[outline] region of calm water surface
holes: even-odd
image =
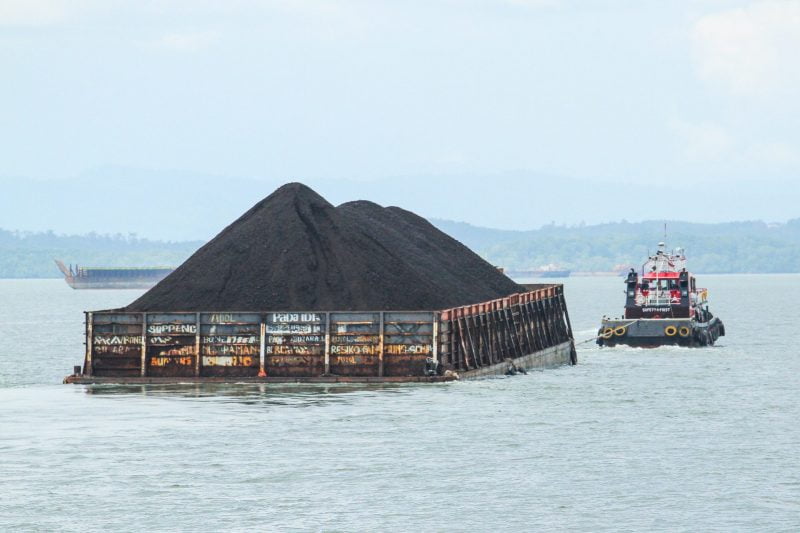
[[[123,531],[312,530],[471,531],[475,530],[686,531],[800,531],[800,408],[797,398],[800,370],[798,347],[800,275],[773,276],[702,276],[701,283],[709,287],[714,312],[724,320],[728,334],[712,349],[598,349],[591,343],[579,345],[579,365],[509,378],[438,385],[392,386],[202,386],[138,387],[61,385],[61,379],[83,358],[83,310],[120,306],[136,298],[138,291],[72,291],[61,281],[0,281],[0,530],[116,530]],[[578,341],[593,335],[601,315],[621,312],[623,283],[617,278],[565,279],[569,308]]]

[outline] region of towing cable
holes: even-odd
[[[575,346],[579,346],[591,342],[598,340],[596,339],[604,338],[602,334],[600,334],[593,337],[580,342],[575,344]],[[641,319],[635,319],[623,324],[616,326],[614,329],[621,327],[626,328],[632,324],[637,322]]]

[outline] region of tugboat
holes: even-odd
[[[614,346],[620,344],[638,347],[655,347],[665,345],[674,345],[690,347],[712,346],[718,338],[725,335],[724,324],[708,310],[708,289],[696,287],[696,278],[686,269],[686,258],[682,249],[677,249],[670,253],[665,251],[665,244],[661,242],[655,255],[649,257],[642,267],[641,277],[632,267],[626,276],[626,302],[623,319],[614,319],[603,317],[596,343],[601,346]]]

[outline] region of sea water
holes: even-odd
[[[709,288],[713,312],[723,320],[728,334],[711,349],[600,349],[591,342],[578,345],[579,365],[505,378],[431,385],[365,386],[261,386],[257,385],[115,386],[61,385],[61,378],[83,359],[83,311],[121,306],[136,298],[140,291],[74,291],[58,280],[0,281],[0,530],[231,531],[537,531],[560,530],[601,531],[797,531],[800,527],[800,357],[798,353],[800,275],[701,276],[700,282]],[[602,315],[620,315],[624,297],[621,278],[576,278],[563,280],[576,341],[592,338]]]

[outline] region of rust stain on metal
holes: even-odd
[[[404,355],[408,354],[419,355],[426,355],[431,354],[433,350],[431,345],[386,345],[385,350],[386,354],[395,355]]]
[[[139,335],[111,335],[95,334],[93,343],[96,345],[141,345],[143,342],[143,336]]]
[[[250,367],[257,363],[257,360],[251,356],[204,356],[202,359],[203,366],[239,366]]]
[[[161,357],[158,356],[154,357],[150,357],[150,366],[162,367],[170,365],[179,365],[186,366],[193,365],[194,360],[193,357],[166,357],[168,356]]]
[[[259,355],[259,346],[255,345],[201,345],[201,355],[220,356],[234,355],[239,356],[252,356]]]

